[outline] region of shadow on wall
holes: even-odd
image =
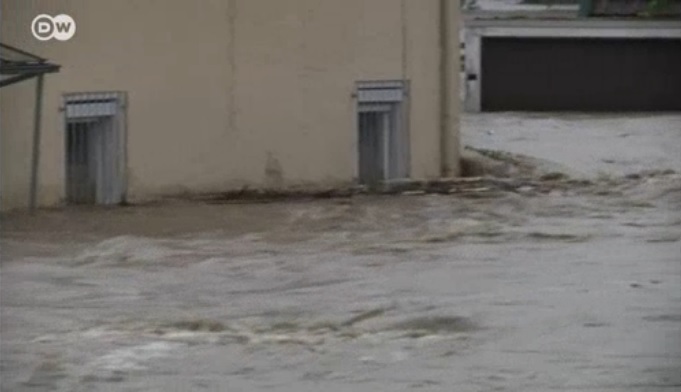
[[[284,172],[282,167],[279,161],[272,152],[267,152],[267,158],[265,168],[265,183],[267,187],[277,189],[283,187],[284,183]]]

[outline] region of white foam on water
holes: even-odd
[[[143,363],[156,359],[168,356],[168,354],[180,345],[166,342],[153,342],[142,345],[118,349],[112,351],[94,361],[93,364],[98,369],[114,371],[119,371],[140,370],[145,368]]]
[[[141,237],[127,236],[119,236],[102,241],[94,246],[87,248],[76,257],[75,261],[80,264],[87,264],[91,263],[102,264],[117,264],[142,261],[147,262],[156,262],[164,260],[170,257],[182,254],[183,252],[166,246],[160,241]]]
[[[404,361],[409,359],[409,354],[405,351],[395,351],[390,354],[391,360],[391,362],[395,363]]]

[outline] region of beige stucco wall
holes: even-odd
[[[36,53],[62,65],[62,71],[46,78],[39,189],[41,205],[59,204],[64,195],[64,139],[59,108],[63,92],[120,90],[128,92],[128,196],[132,201],[176,193],[227,190],[247,185],[255,187],[314,185],[340,185],[352,182],[356,177],[357,145],[353,91],[356,80],[410,79],[411,174],[416,178],[439,177],[440,164],[439,0],[203,0],[199,1],[167,0],[2,0],[2,41]],[[2,209],[24,206],[28,195],[34,80],[0,90]],[[76,37],[67,42],[39,42],[30,35],[30,21],[39,13],[72,15],[78,26]]]

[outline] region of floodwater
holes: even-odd
[[[541,193],[529,185],[509,191],[481,191],[463,195],[362,196],[346,199],[260,204],[215,204],[179,202],[111,209],[45,210],[32,217],[16,213],[3,216],[2,236],[1,371],[3,391],[494,391],[668,391],[681,389],[681,183],[679,114],[641,117],[501,115],[466,115],[464,143],[552,159],[590,178],[593,183],[573,188],[548,184]]]

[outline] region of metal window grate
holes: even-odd
[[[390,180],[407,178],[409,174],[409,148],[408,135],[406,127],[406,101],[407,93],[405,81],[371,81],[357,83],[358,140],[359,168],[359,180],[362,184],[375,185]]]
[[[126,160],[125,147],[126,143],[125,124],[126,94],[120,92],[82,93],[64,95],[64,105],[66,160],[66,179],[67,201],[71,204],[117,204],[125,201],[125,176]]]

